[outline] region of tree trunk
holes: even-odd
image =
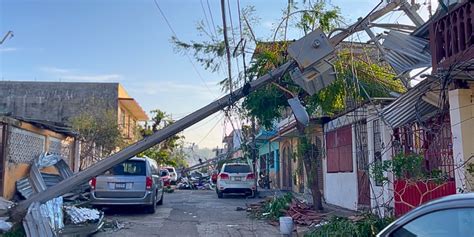
[[[323,210],[321,193],[320,190],[318,179],[317,170],[317,163],[318,161],[316,159],[312,159],[311,154],[306,153],[304,159],[304,164],[309,187],[311,190],[312,197],[313,201],[313,208],[316,210]]]

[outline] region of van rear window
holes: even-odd
[[[251,171],[250,166],[246,165],[229,165],[224,167],[224,172],[229,173],[250,173]]]
[[[117,165],[105,172],[105,175],[109,175],[111,176],[115,175],[136,176],[146,176],[146,162],[144,161],[136,161],[130,160],[128,161],[127,161]]]

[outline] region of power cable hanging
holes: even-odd
[[[209,22],[206,11],[203,4],[203,0],[200,0],[201,9],[202,9],[205,19],[206,25],[208,27],[209,33],[213,35],[213,37],[216,37],[217,39],[217,34],[215,28],[211,28],[210,22]]]
[[[156,0],[154,0],[155,5],[161,15],[164,19],[168,27],[176,39],[179,39],[176,32],[175,31],[171,25],[169,21]],[[209,92],[212,93],[213,93],[210,89],[209,87],[202,76],[199,72],[195,64],[192,60],[186,50],[185,53],[185,54],[192,66],[194,70]]]
[[[214,31],[217,37],[217,30],[216,26],[214,22],[213,15],[210,7],[209,0],[206,0],[207,5],[209,13],[213,27]]]

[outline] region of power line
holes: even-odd
[[[157,1],[158,0],[154,0],[155,5],[161,15],[164,19],[168,27],[176,39],[179,39],[175,31],[168,20],[166,16],[160,7]],[[188,55],[187,51],[184,51],[184,53],[188,59],[196,73],[205,86],[208,90],[209,92],[213,93],[210,89],[209,87],[202,76],[199,72],[196,66],[189,55]]]
[[[209,11],[210,16],[213,27],[215,32],[217,32],[215,24],[213,18],[212,12],[210,7],[209,0],[206,0],[208,9]],[[216,34],[217,36],[217,33]]]
[[[212,127],[206,135],[197,143],[195,144],[197,145],[201,144],[201,142],[205,140],[215,128],[215,127],[221,122],[222,118],[218,120],[216,124]]]
[[[217,32],[216,34],[215,28],[212,28],[214,30],[211,30],[211,27],[209,22],[208,19],[207,14],[202,1],[204,0],[200,0],[201,10],[202,8],[203,13],[205,18],[206,24],[209,30],[209,32],[211,35],[214,31],[214,37],[217,37]]]

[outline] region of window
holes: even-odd
[[[250,167],[251,166],[243,164],[245,165],[226,165],[223,172],[230,173],[250,173],[251,171]]]
[[[105,175],[115,175],[136,176],[146,176],[146,164],[144,161],[134,160],[130,160],[123,163],[119,164],[115,166],[111,169],[107,171],[106,171]]]
[[[373,135],[374,159],[374,163],[376,163],[381,164],[382,160],[382,144],[380,128],[380,121],[377,119],[372,122],[373,126]],[[375,182],[376,187],[377,186],[381,186],[383,185],[383,181],[379,179],[378,178]]]
[[[393,232],[390,236],[393,237],[410,237],[414,236],[421,237],[426,237],[430,236],[439,237],[464,236],[474,236],[474,208],[457,208],[455,209],[451,209],[439,211],[427,214],[416,219],[406,224]]]
[[[338,129],[334,131],[328,132],[326,136],[327,160],[327,173],[346,172],[353,172],[352,143],[352,130],[351,125],[349,125]]]

